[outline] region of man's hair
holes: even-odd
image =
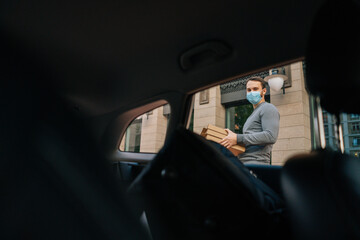
[[[266,82],[262,79],[264,78],[258,77],[249,77],[251,78],[247,79],[246,84],[247,87],[247,83],[250,81],[256,81],[260,82],[263,89],[266,88]]]

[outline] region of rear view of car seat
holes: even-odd
[[[323,150],[315,150],[309,154],[303,154],[290,158],[284,166],[282,180],[284,194],[287,204],[295,236],[299,239],[360,239],[360,160],[347,154],[343,154],[339,151],[327,149]],[[321,105],[329,112],[338,116],[342,112],[360,114],[359,102],[360,80],[360,40],[358,30],[354,29],[360,29],[360,1],[345,0],[347,1],[329,1],[321,8],[314,22],[310,37],[306,59],[307,69],[306,83],[308,91],[321,99]]]
[[[53,74],[45,61],[38,56],[36,49],[25,48],[22,40],[11,37],[11,34],[0,29],[1,48],[0,65],[1,82],[0,93],[1,104],[0,133],[0,157],[1,161],[0,174],[1,195],[0,200],[0,239],[41,239],[45,240],[54,239],[115,239],[148,239],[140,223],[131,210],[131,205],[120,191],[113,178],[108,165],[98,151],[89,131],[85,128],[85,124],[73,108],[60,99],[55,90],[51,85]]]
[[[286,214],[282,199],[266,185],[250,173],[242,163],[225,148],[218,144],[209,142],[200,136],[180,127],[173,134],[170,139],[156,157],[135,180],[129,191],[133,195],[137,194],[139,199],[143,199],[144,207],[154,239],[239,239],[247,236],[253,239],[268,237],[274,237],[278,239],[289,239],[289,233],[286,224]]]
[[[319,150],[309,154],[299,155],[290,159],[284,167],[283,184],[285,194],[291,217],[294,230],[294,235],[299,239],[360,239],[360,163],[359,159],[351,156],[330,150]]]

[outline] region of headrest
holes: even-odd
[[[358,158],[344,153],[328,150],[315,151],[309,154],[302,154],[294,156],[287,161],[282,172],[282,183],[284,194],[290,214],[294,231],[294,235],[299,239],[360,239],[360,162]]]
[[[324,5],[320,9],[314,20],[309,39],[306,55],[306,87],[309,92],[320,97],[322,105],[327,111],[334,113],[344,112],[353,113],[360,113],[360,105],[353,103],[357,102],[360,91],[360,40],[359,36],[360,22],[360,2],[357,0],[345,0],[343,1],[329,1]]]

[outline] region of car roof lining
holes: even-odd
[[[70,3],[58,0],[51,1],[41,0],[30,2],[21,0],[4,7],[0,16],[0,28],[3,36],[10,39],[17,51],[26,52],[37,66],[43,66],[49,73],[48,84],[54,86],[56,92],[68,102],[81,115],[86,116],[95,137],[103,147],[105,155],[117,153],[118,144],[121,133],[114,124],[120,118],[129,122],[140,113],[141,106],[150,104],[160,99],[165,99],[171,104],[173,109],[169,129],[175,129],[178,124],[184,124],[188,115],[189,96],[198,91],[243,76],[303,59],[313,18],[324,0],[287,1],[283,0],[267,1],[253,0],[245,1],[217,0],[211,1],[199,0],[190,2],[178,1],[159,1],[150,3],[143,0],[133,2],[97,1],[89,3],[83,0],[74,0]],[[180,60],[183,53],[200,44],[219,41],[229,46],[231,52],[227,57],[188,71],[182,69]],[[133,115],[118,115],[132,110]]]
[[[68,4],[58,0],[50,1],[40,0],[34,3],[23,1],[19,4],[8,4],[1,17],[2,28],[27,48],[33,49],[34,60],[46,62],[53,72],[53,82],[60,94],[86,114],[100,115],[115,111],[135,102],[139,102],[166,92],[175,91],[187,94],[236,76],[245,74],[296,59],[302,58],[305,54],[306,42],[313,17],[324,0],[288,1],[283,0],[267,1],[208,1],[202,0],[189,2],[179,1],[159,1],[150,3],[146,1],[127,2],[105,1],[98,1],[86,4],[81,0],[75,0]],[[232,48],[231,57],[222,60],[191,71],[183,71],[180,66],[180,57],[183,52],[201,43],[216,40],[222,41]]]

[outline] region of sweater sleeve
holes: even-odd
[[[262,130],[263,131],[250,134],[238,134],[237,137],[237,142],[246,145],[259,145],[274,144],[276,141],[278,136],[279,128],[279,122],[280,116],[276,108],[274,107],[270,107],[272,108],[265,108],[260,117],[261,119]]]

